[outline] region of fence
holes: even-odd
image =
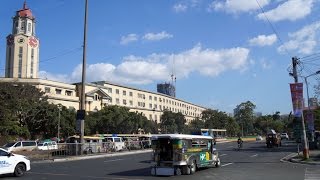
[[[57,146],[48,147],[47,150],[41,150],[37,148],[31,151],[27,151],[13,152],[15,153],[24,155],[28,157],[32,160],[48,160],[56,158],[60,158],[70,156],[81,156],[81,145],[83,145],[83,155],[99,154],[114,153],[120,151],[125,151],[138,150],[147,149],[151,148],[151,140],[144,140],[142,141],[136,141],[114,142],[104,142],[100,143],[96,142],[92,143],[58,143]]]

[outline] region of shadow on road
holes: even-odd
[[[109,175],[124,176],[151,176],[150,169],[151,168],[143,168],[141,169],[137,169],[133,170],[125,171],[115,173],[107,174]]]

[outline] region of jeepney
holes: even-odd
[[[195,135],[177,134],[163,134],[159,135],[151,136],[153,153],[152,156],[152,160],[151,175],[163,175],[168,176],[175,175],[188,174],[192,174],[196,172],[197,168],[206,167],[220,167],[220,160],[218,156],[218,153],[214,147],[213,137],[207,136]]]

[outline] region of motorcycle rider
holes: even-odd
[[[239,149],[242,148],[243,141],[239,135],[237,142],[238,143],[238,147]]]

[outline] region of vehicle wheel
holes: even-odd
[[[190,168],[190,174],[194,174],[196,171],[196,162],[197,161],[193,160],[189,168]]]
[[[181,174],[181,169],[177,167],[175,171],[175,175],[180,176]]]
[[[191,172],[190,168],[187,166],[183,166],[182,169],[182,174],[187,175],[189,175]]]
[[[18,177],[23,176],[26,170],[26,168],[24,164],[20,163],[16,165],[14,172],[14,176]]]
[[[221,163],[220,159],[218,158],[217,162],[215,163],[215,167],[218,167],[216,168],[220,167]]]

